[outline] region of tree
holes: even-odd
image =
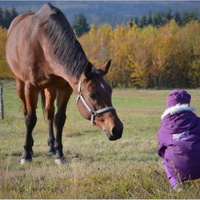
[[[138,27],[139,25],[139,20],[136,16],[134,19],[134,25],[135,23]]]
[[[5,51],[5,47],[7,35],[7,29],[3,28],[0,25],[0,78],[13,78],[13,77],[7,65]]]
[[[128,26],[131,27],[133,27],[134,23],[134,21],[133,16],[131,16],[128,22]]]
[[[110,42],[110,49],[111,53],[110,53],[113,60],[113,66],[115,66],[115,68],[112,68],[109,74],[108,73],[108,78],[111,83],[111,85],[116,85],[120,84],[124,87],[127,87],[129,80],[131,71],[128,69],[129,62],[128,64],[128,58],[130,50],[130,44],[132,40],[133,39],[128,36],[130,30],[131,31],[134,30],[136,25],[134,25],[134,26],[130,28],[129,26],[117,26],[113,32],[113,36],[111,41]]]
[[[3,26],[6,28],[8,28],[10,24],[11,20],[11,14],[9,10],[7,8],[5,11],[5,14]]]
[[[179,26],[183,25],[182,24],[182,21],[180,13],[177,11],[176,11],[174,15],[174,19]]]
[[[165,14],[165,20],[166,22],[171,20],[173,17],[171,14],[171,9],[168,9]]]
[[[147,18],[147,23],[148,25],[152,25],[153,23],[152,12],[150,11]]]
[[[190,19],[189,14],[186,12],[184,12],[182,18],[182,25],[185,26],[188,22],[189,24]]]
[[[199,18],[198,17],[198,13],[193,11],[191,11],[189,15],[190,21],[193,20],[198,20]]]
[[[13,19],[18,16],[18,14],[14,6],[11,8],[11,18]]]
[[[159,26],[163,24],[163,21],[161,12],[157,11],[155,17],[154,15],[153,24],[155,26]]]
[[[0,8],[0,26],[1,24],[1,23],[3,19],[3,11],[1,7]]]
[[[77,36],[77,37],[81,37],[84,33],[86,33],[90,30],[89,23],[88,25],[87,20],[84,14],[80,13],[80,14],[74,16],[74,20],[73,29],[74,29]]]
[[[144,16],[142,17],[141,17],[140,21],[139,26],[142,28],[146,26],[147,26],[147,18],[148,17]]]

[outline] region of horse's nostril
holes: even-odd
[[[117,126],[113,127],[112,132],[113,136],[117,139],[121,138],[122,137],[123,127],[115,127]]]
[[[122,137],[123,127],[113,127],[112,132],[113,133],[109,133],[105,128],[104,132],[105,132],[108,139],[112,141],[115,140],[120,139]]]

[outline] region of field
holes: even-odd
[[[34,150],[35,155],[32,163],[27,163],[24,165],[20,165],[20,161],[25,137],[25,126],[20,103],[15,90],[14,82],[10,81],[4,83],[4,103],[5,119],[0,121],[0,199],[7,199],[71,199],[163,199],[179,198],[200,199],[199,180],[191,181],[187,182],[184,192],[179,193],[175,193],[171,191],[169,184],[162,166],[162,160],[157,154],[157,132],[161,122],[160,117],[165,108],[165,102],[170,90],[126,90],[114,89],[113,94],[113,105],[117,110],[118,114],[124,125],[124,131],[123,136],[120,140],[111,142],[107,140],[103,132],[95,127],[91,126],[90,122],[82,118],[78,112],[76,105],[76,96],[73,94],[69,102],[67,114],[68,118],[64,128],[63,138],[64,152],[69,163],[59,166],[54,163],[54,157],[47,157],[48,148],[47,143],[47,124],[44,119],[41,107],[40,100],[37,109],[38,122],[34,130],[33,136],[35,141]],[[187,90],[192,96],[192,101],[191,106],[197,109],[196,113],[200,116],[200,90]]]

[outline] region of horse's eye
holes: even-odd
[[[96,99],[96,95],[93,93],[89,95],[91,99],[95,100]]]

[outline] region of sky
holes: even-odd
[[[200,0],[166,0],[168,1],[164,0],[125,0],[128,1],[143,2],[151,2],[155,1],[160,2],[158,1],[163,2],[189,2],[193,1],[194,3],[194,1],[198,2]],[[82,1],[94,1],[92,2],[97,1],[101,2],[100,1],[104,2],[111,1],[123,1],[121,0],[48,0],[48,2],[55,1],[63,1],[61,2],[67,1],[65,2],[70,1],[72,2],[75,1],[73,2],[77,1],[81,2]],[[25,1],[30,2],[30,0],[19,0],[21,1]],[[19,1],[17,0],[13,0],[10,2],[15,1]],[[33,0],[36,1],[42,1],[40,0]],[[1,2],[6,0],[0,0]]]

